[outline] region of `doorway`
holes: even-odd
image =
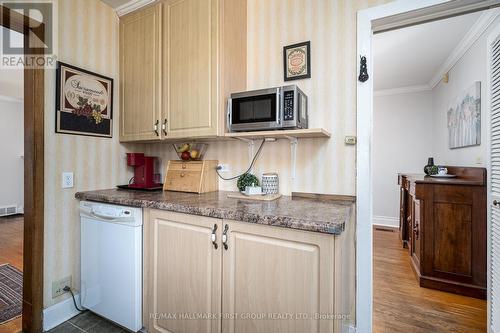
[[[24,80],[23,84],[24,120],[24,194],[23,265],[22,327],[23,332],[42,332],[43,291],[43,243],[44,187],[44,69],[25,67],[23,72]],[[7,8],[0,5],[0,26],[24,35],[24,48],[34,45],[32,39],[38,35],[43,42],[45,36],[44,25]]]
[[[0,326],[3,331],[19,332],[22,328],[22,274],[23,268],[24,182],[24,117],[23,100],[24,96],[23,77],[23,69],[21,65],[17,69],[0,68],[0,156],[2,156],[2,162],[0,166],[0,212],[0,299],[3,305],[0,309]],[[24,39],[22,34],[0,27],[1,35],[9,34],[13,44],[19,47],[23,46]]]
[[[358,138],[357,161],[357,316],[358,320],[357,325],[358,331],[372,331],[372,305],[373,241],[373,227],[372,223],[374,208],[373,194],[375,177],[374,170],[373,115],[374,74],[373,65],[373,34],[412,26],[425,22],[429,22],[491,8],[498,5],[497,1],[431,1],[420,2],[400,1],[358,12],[358,57],[367,57],[369,80],[365,82],[358,82],[357,89],[357,128]]]
[[[486,202],[486,183],[467,185],[461,175],[456,176],[451,166],[461,165],[467,172],[486,171],[486,132],[481,130],[481,103],[481,83],[485,97],[486,67],[484,61],[486,50],[486,37],[491,27],[500,22],[500,10],[492,10],[470,13],[375,34],[372,39],[374,83],[373,124],[373,168],[375,176],[373,184],[373,263],[374,267],[373,332],[425,331],[447,332],[452,328],[458,331],[485,333],[487,320],[486,285],[486,218],[484,205],[474,204],[474,200]],[[448,143],[450,108],[459,115],[459,127],[455,137],[460,139],[460,148],[449,149],[454,140]],[[424,169],[430,157],[436,166],[447,166],[449,173],[442,175],[424,176]],[[462,96],[472,99],[471,106]]]

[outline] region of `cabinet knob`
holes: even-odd
[[[187,167],[185,163],[182,164],[182,169],[186,169],[186,167]]]
[[[185,177],[185,173],[181,173],[180,176],[181,178]]]
[[[493,203],[493,205],[498,207],[500,203],[496,200],[494,200]]]

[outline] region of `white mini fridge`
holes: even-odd
[[[129,207],[82,201],[80,205],[81,231],[81,303],[83,307],[132,331],[137,332],[142,328],[142,264],[143,220],[142,209]]]

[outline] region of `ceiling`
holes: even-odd
[[[428,85],[431,80],[437,73],[440,68],[481,15],[481,12],[469,14],[382,33],[375,35],[373,39],[374,73],[374,90],[376,91],[400,88],[404,87]]]
[[[102,1],[110,6],[115,9],[131,1],[129,0],[102,0]]]

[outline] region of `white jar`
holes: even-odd
[[[278,194],[279,192],[279,178],[277,173],[264,173],[262,177],[262,189],[263,193],[268,194]]]

